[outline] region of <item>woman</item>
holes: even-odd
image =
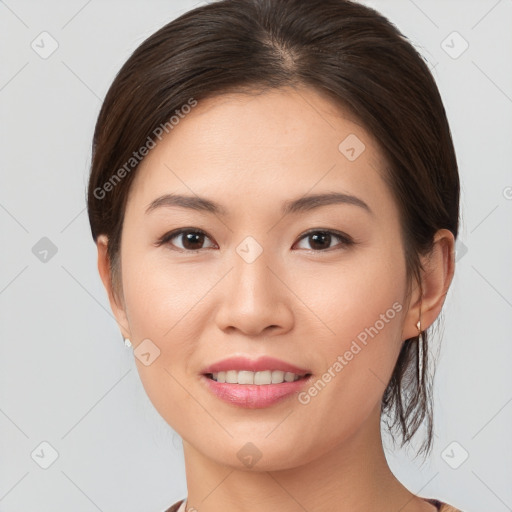
[[[98,268],[123,337],[132,345],[143,386],[158,412],[183,439],[188,496],[167,511],[295,510],[324,511],[456,511],[447,504],[414,495],[396,479],[385,460],[380,430],[381,416],[404,445],[423,424],[426,435],[421,451],[428,454],[432,439],[431,389],[427,332],[440,313],[454,273],[454,248],[459,222],[459,175],[449,128],[439,92],[425,63],[398,30],[374,10],[345,0],[222,0],[190,11],[150,36],[125,63],[107,94],[95,130],[87,210],[98,251]]]

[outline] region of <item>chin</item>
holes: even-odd
[[[318,450],[297,452],[297,443],[283,440],[279,439],[269,440],[242,440],[235,438],[225,442],[212,443],[207,446],[196,445],[196,449],[215,463],[238,471],[257,472],[280,471],[292,469],[306,464],[318,457]],[[222,453],[211,450],[215,445],[222,448]],[[251,439],[250,435],[244,439]]]

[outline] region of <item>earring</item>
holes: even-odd
[[[419,381],[421,384],[423,377],[423,368],[424,346],[424,342],[422,334],[421,325],[421,320],[418,320],[416,326],[418,330],[418,347],[417,351],[418,365],[418,375]]]
[[[132,346],[131,341],[127,338],[125,338],[124,341],[124,343],[126,347],[130,347]]]

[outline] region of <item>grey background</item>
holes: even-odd
[[[124,348],[97,273],[95,247],[91,238],[85,208],[85,195],[93,127],[104,95],[120,66],[144,39],[170,20],[199,3],[190,1],[36,1],[10,0],[0,3],[0,120],[1,167],[0,218],[2,247],[0,273],[0,511],[159,511],[186,495],[181,441],[150,404],[138,377],[131,349]],[[428,59],[444,99],[458,155],[462,184],[462,221],[456,276],[445,307],[442,342],[435,388],[436,437],[433,452],[425,464],[413,460],[410,450],[394,450],[386,436],[387,456],[392,469],[405,485],[419,495],[443,499],[467,512],[512,511],[512,378],[510,373],[512,318],[512,225],[512,0],[385,0],[366,2],[388,16]],[[51,49],[52,38],[59,44],[55,52],[44,59],[31,46],[32,41],[40,53]],[[40,466],[51,461],[51,447],[40,444],[47,441],[59,456],[46,470]],[[465,52],[453,59],[464,47],[464,39],[470,45]]]

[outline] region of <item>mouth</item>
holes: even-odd
[[[263,356],[256,360],[245,356],[235,356],[215,363],[203,369],[201,373],[201,381],[205,386],[206,390],[220,400],[233,406],[251,409],[260,409],[270,407],[285,400],[289,400],[307,386],[312,378],[312,373],[309,369],[301,368],[285,361],[267,356]]]
[[[312,373],[301,373],[301,374],[279,370],[273,370],[269,369],[260,371],[236,370],[229,370],[210,373],[204,373],[206,377],[216,382],[221,383],[244,385],[251,385],[264,386],[274,384],[278,384],[294,382],[300,380],[307,379]]]

